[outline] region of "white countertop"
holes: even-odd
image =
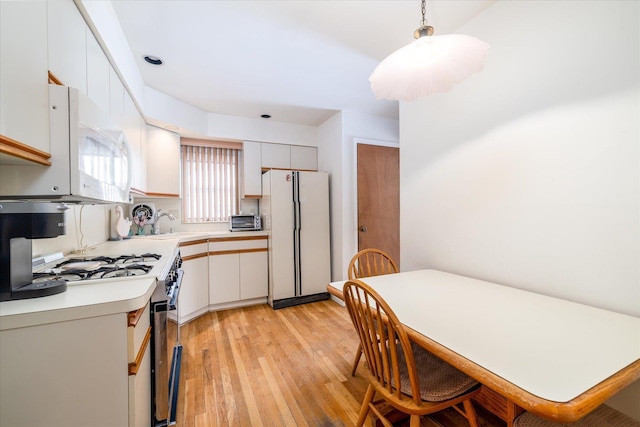
[[[120,278],[70,282],[65,292],[59,294],[37,298],[0,302],[0,330],[4,330],[119,313],[125,313],[136,310],[147,304],[155,288],[155,280],[164,268],[169,257],[180,243],[214,237],[239,237],[250,235],[267,235],[265,231],[251,232],[224,232],[181,232],[168,234],[144,236],[116,241],[107,241],[86,252],[76,256],[116,256],[127,254],[155,253],[162,256],[161,261],[154,263],[154,267],[148,274],[124,279]]]

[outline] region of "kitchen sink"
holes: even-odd
[[[150,235],[138,235],[130,236],[134,239],[141,239],[158,240],[162,240],[179,238],[180,236],[176,233],[166,233],[168,234]]]
[[[179,233],[166,233],[160,234],[154,235],[156,234],[142,235],[134,235],[130,237],[137,239],[163,240],[172,239],[176,239],[184,237],[191,235],[199,234],[201,233],[183,233],[177,232]]]

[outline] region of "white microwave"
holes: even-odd
[[[244,215],[240,214],[238,215],[232,215],[230,218],[230,231],[256,231],[261,230],[261,219],[259,215],[249,214],[251,215]]]
[[[124,132],[113,123],[108,114],[103,111],[85,95],[77,89],[58,85],[49,85],[50,135],[51,166],[33,165],[3,165],[0,169],[0,198],[30,199],[87,203],[130,203],[130,190],[132,179],[132,154]]]

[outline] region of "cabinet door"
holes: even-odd
[[[122,127],[130,145],[132,152],[133,183],[132,188],[143,192],[146,188],[146,165],[145,150],[141,143],[141,117],[129,93],[125,89],[124,94],[124,113]]]
[[[229,254],[215,255],[209,257],[209,300],[210,304],[215,304],[227,302],[238,301],[240,297],[239,262],[240,258],[238,253]]]
[[[266,297],[268,292],[267,250],[260,252],[240,253],[240,299],[249,299],[253,298]]]
[[[243,144],[242,156],[243,160],[243,171],[242,194],[242,198],[251,197],[261,197],[261,142],[244,141]]]
[[[208,256],[206,250],[206,244],[204,244],[204,253],[193,254],[193,258],[183,255],[183,262],[182,267],[184,274],[180,292],[180,324],[188,321],[206,312],[209,301],[209,265]]]
[[[86,41],[87,33],[87,25],[73,1],[50,1],[48,3],[48,37],[49,71],[65,85],[79,89],[82,93],[87,94],[87,45]]]
[[[290,146],[283,144],[262,143],[261,148],[261,164],[263,168],[290,169],[291,165],[290,158]]]
[[[180,197],[180,184],[181,180],[180,171],[180,138],[178,134],[153,126],[146,125],[147,175],[147,191],[148,195],[154,195]]]
[[[111,118],[116,125],[122,129],[124,129],[124,125],[126,122],[124,108],[124,86],[113,68],[110,65],[109,70],[110,107],[109,112]]]
[[[87,85],[87,96],[91,99],[107,114],[110,110],[110,91],[109,84],[110,78],[109,74],[110,70],[110,66],[109,62],[97,41],[89,29],[87,28]]]
[[[0,1],[0,134],[30,147],[49,153],[49,118],[48,85],[47,2],[42,0],[32,1]]]
[[[151,357],[151,353],[150,346],[147,346],[137,374],[129,376],[129,427],[147,427],[151,425]]]
[[[50,426],[83,427],[91,424],[91,420],[99,420],[101,426],[128,426],[128,390],[126,313],[114,314],[0,331],[0,395],[2,399],[2,409],[0,413],[0,426]],[[34,352],[34,343],[42,350]]]
[[[150,304],[147,304],[144,308],[132,313],[127,317],[128,333],[129,389],[129,426],[132,427],[150,426],[151,388],[151,351],[149,343],[150,325]],[[132,363],[136,368],[132,372]]]
[[[318,168],[317,163],[317,147],[301,146],[291,146],[291,168],[294,170],[317,171]]]

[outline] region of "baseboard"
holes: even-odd
[[[273,301],[272,306],[274,309],[278,309],[292,306],[325,300],[329,299],[330,296],[328,292],[324,292],[322,293],[308,295],[297,297],[287,298]]]

